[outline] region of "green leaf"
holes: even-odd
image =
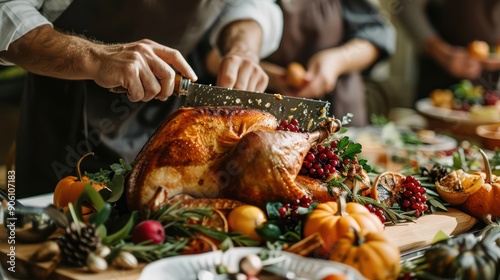
[[[338,132],[337,130],[337,134],[343,134],[347,132],[349,130],[345,127],[341,127],[339,130]]]
[[[429,197],[427,201],[433,206],[437,208],[447,212],[448,211],[446,207],[443,204],[433,197]]]
[[[133,211],[127,223],[121,229],[114,233],[103,238],[103,244],[110,245],[111,245],[122,240],[127,237],[132,229],[134,228],[137,215],[137,211]]]
[[[349,142],[349,137],[345,136],[343,137],[339,140],[339,141],[337,145],[337,149],[338,151],[342,151],[344,149],[348,146],[350,141]]]
[[[383,115],[372,114],[370,118],[371,123],[375,126],[382,127],[387,124],[389,123],[389,122],[388,118]]]
[[[105,237],[107,234],[107,230],[104,224],[100,224],[102,225],[99,225],[96,229],[97,234],[101,239]]]
[[[353,143],[351,142],[348,146],[346,150],[342,153],[342,157],[345,158],[354,159],[354,155],[362,152],[362,145],[358,143]]]
[[[266,240],[270,241],[274,241],[278,240],[282,233],[280,227],[273,222],[271,221],[267,221],[261,226],[255,229],[255,230],[259,235],[260,236]]]
[[[116,173],[113,177],[113,179],[109,182],[107,186],[111,191],[111,196],[106,200],[111,203],[115,202],[119,200],[123,194],[125,186],[124,185],[124,177],[122,174],[118,174]]]
[[[101,196],[94,188],[90,183],[85,183],[84,186],[84,191],[79,197],[75,205],[78,209],[75,209],[80,212],[81,212],[81,207],[84,201],[86,201],[92,204],[92,205],[98,212],[102,210],[105,206],[105,202]]]
[[[268,218],[271,219],[280,218],[281,216],[279,212],[279,210],[283,205],[283,203],[279,202],[268,202],[266,205],[266,209]]]
[[[111,213],[112,209],[112,208],[111,204],[105,202],[104,207],[103,207],[96,213],[94,214],[90,217],[89,222],[94,224],[97,226],[103,225],[108,219]]]
[[[90,181],[95,183],[102,184],[106,185],[109,189],[105,189],[100,191],[102,197],[107,201],[111,202],[115,202],[122,196],[124,189],[124,175],[128,172],[132,170],[132,164],[128,164],[121,158],[118,163],[111,164],[110,167],[111,170],[106,170],[100,169],[100,171],[96,173],[85,173],[87,177],[89,177]]]
[[[340,185],[347,179],[344,177],[337,177],[339,178],[334,178],[329,181],[328,180],[328,185],[338,187],[342,186]]]
[[[124,244],[120,244],[116,246],[115,245],[112,249],[111,247],[111,252],[109,254],[106,258],[106,259],[108,263],[112,263],[114,259],[118,256],[121,251],[122,251]]]
[[[439,242],[443,240],[446,240],[450,238],[450,236],[441,230],[439,230],[436,234],[431,242],[431,244],[433,244]]]

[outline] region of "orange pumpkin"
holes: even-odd
[[[485,170],[484,172],[476,172],[468,174],[462,170],[453,171],[444,177],[436,183],[437,190],[442,199],[453,205],[457,205],[459,209],[472,216],[489,224],[500,217],[500,207],[497,206],[500,199],[500,178],[491,173],[491,167],[487,156],[482,149],[478,149],[483,159]]]
[[[485,170],[484,172],[477,172],[472,174],[481,176],[484,182],[479,189],[468,197],[468,198],[460,207],[464,212],[478,219],[480,219],[489,224],[493,223],[493,221],[500,218],[500,208],[498,204],[500,200],[500,178],[492,174],[490,165],[487,157],[483,150],[479,150],[484,162]]]
[[[338,203],[332,201],[319,204],[309,215],[306,220],[304,226],[304,238],[318,232],[324,242],[323,249],[329,251],[335,242],[350,231],[351,227],[359,231],[368,232],[383,232],[384,228],[383,224],[376,216],[369,212],[367,208],[360,204],[353,202],[346,203],[343,194],[339,199]]]
[[[56,186],[53,197],[53,204],[57,207],[65,209],[67,208],[69,203],[75,204],[81,194],[83,193],[85,184],[91,184],[97,192],[106,187],[106,186],[90,182],[89,178],[81,175],[80,167],[81,161],[87,156],[94,153],[87,153],[78,160],[77,167],[77,173],[78,177],[72,176],[68,176],[60,180]],[[93,213],[94,209],[82,205],[82,215],[87,216]]]
[[[382,232],[369,232],[363,235],[354,229],[346,234],[335,243],[332,248],[332,253],[330,256],[330,260],[343,263],[356,269],[368,279],[378,280],[389,279],[397,279],[400,272],[400,252],[399,247],[389,242]]]

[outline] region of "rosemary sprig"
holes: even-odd
[[[212,218],[214,214],[211,208],[205,207],[195,208],[191,209],[182,205],[182,200],[170,205],[168,204],[162,207],[153,215],[149,218],[157,220],[163,224],[165,229],[178,235],[184,237],[190,237],[202,234],[213,238],[221,242],[220,246],[222,250],[237,246],[257,246],[259,243],[250,239],[250,237],[234,232],[226,232],[211,228],[208,226],[197,224],[196,221],[200,221],[206,218]]]
[[[399,207],[389,207],[381,203],[370,197],[357,195],[352,197],[354,201],[363,205],[367,204],[371,204],[382,209],[390,220],[392,224],[396,224],[402,222],[409,221],[413,221],[417,219],[413,216],[410,216],[416,211],[409,211],[407,212],[401,211]]]
[[[121,245],[121,250],[127,251],[133,253],[139,260],[147,262],[151,262],[163,258],[180,255],[190,239],[183,239],[171,239],[161,244],[143,244],[145,245],[137,244],[132,244],[128,243]]]
[[[230,246],[227,248],[234,247],[234,244],[241,246],[256,246],[260,243],[253,240],[249,237],[237,232],[226,232],[213,229],[209,228],[209,227],[197,224],[188,224],[187,227],[199,233],[202,233],[215,239],[221,241],[226,242],[225,244]]]

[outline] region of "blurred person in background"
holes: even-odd
[[[500,68],[500,58],[488,58],[482,59],[472,54],[468,47],[472,41],[483,41],[492,46],[500,44],[500,0],[485,0],[471,1],[461,0],[457,1],[435,0],[401,0],[397,17],[418,48],[419,52],[417,85],[415,98],[418,100],[429,96],[434,89],[447,89],[465,79],[471,80],[473,84],[481,85],[486,89],[493,89],[498,88]]]
[[[272,0],[217,0],[157,1],[153,0],[133,1],[95,0],[45,0],[29,1],[0,1],[0,62],[7,65],[14,64],[29,70],[22,107],[16,154],[16,196],[20,197],[51,192],[62,177],[75,174],[76,161],[84,154],[92,150],[96,157],[86,159],[82,165],[83,170],[95,172],[123,158],[128,162],[132,161],[149,137],[167,115],[182,105],[183,98],[167,98],[173,93],[175,71],[194,81],[197,80],[198,69],[205,68],[198,58],[197,47],[205,37],[223,58],[218,74],[217,85],[241,89],[264,91],[268,82],[268,77],[259,65],[259,59],[268,55],[277,48],[282,33],[282,13]],[[109,93],[109,88],[124,87],[128,94]]]
[[[277,3],[283,11],[284,21],[283,35],[279,48],[260,63],[270,78],[268,91],[298,97],[327,100],[332,103],[330,114],[340,118],[349,113],[353,114],[351,125],[358,126],[367,125],[369,118],[367,112],[363,77],[375,64],[388,58],[395,51],[395,30],[382,17],[374,5],[369,0],[315,0],[309,1],[287,0],[278,0]],[[291,62],[296,62],[305,67],[303,81],[292,85],[287,79],[287,68]]]

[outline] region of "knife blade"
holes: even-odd
[[[274,116],[280,121],[281,120],[293,118],[297,119],[301,127],[308,130],[311,130],[317,127],[319,123],[328,117],[330,103],[326,101],[283,96],[280,94],[274,94],[254,92],[193,83],[188,79],[180,77],[178,94],[186,95],[184,106],[188,107],[215,106],[239,106],[245,108],[256,109],[268,112]]]
[[[216,106],[236,106],[265,111],[276,117],[278,121],[293,118],[297,119],[300,125],[303,129],[312,130],[316,128],[320,122],[327,118],[329,113],[330,103],[326,101],[302,98],[283,96],[279,94],[262,93],[258,92],[239,90],[215,86],[194,83],[180,75],[176,74],[175,80],[174,95],[178,96],[182,95],[186,95],[184,106],[189,107]],[[126,92],[126,89],[118,87],[118,88],[109,89],[114,92]]]

